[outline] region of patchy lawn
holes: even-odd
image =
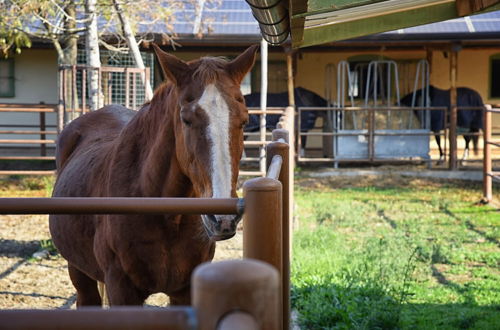
[[[388,175],[370,177],[302,178],[297,181],[296,199],[299,227],[294,237],[292,273],[292,304],[299,314],[299,321],[304,329],[461,329],[465,328],[484,329],[500,329],[500,213],[492,207],[477,204],[481,197],[481,185],[474,183],[419,179]]]

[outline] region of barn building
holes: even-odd
[[[305,22],[300,30],[300,17],[293,13],[304,1],[291,0],[288,14],[292,15],[291,36],[278,46],[268,46],[268,93],[286,92],[291,81],[295,87],[303,87],[325,98],[333,105],[337,105],[347,98],[356,105],[364,103],[374,87],[369,87],[369,64],[373,61],[396,64],[395,68],[387,64],[381,72],[377,71],[379,91],[372,95],[383,98],[382,88],[395,99],[394,89],[397,83],[400,97],[412,91],[423,71],[428,70],[429,84],[442,89],[450,89],[450,68],[455,67],[456,86],[465,86],[477,90],[486,104],[500,105],[500,12],[497,4],[481,14],[454,18],[439,22],[404,28],[396,28],[406,19],[411,20],[406,25],[420,24],[428,19],[437,20],[452,18],[447,10],[414,10],[408,7],[401,13],[391,13],[361,24],[355,19],[340,20],[334,24],[326,21],[333,19],[325,14],[316,17],[319,26],[337,25],[337,35],[327,29],[312,33],[306,28],[315,25],[315,17],[304,16]],[[61,102],[61,73],[55,50],[47,43],[35,42],[32,47],[6,59],[0,59],[0,107],[7,111],[0,112],[0,156],[10,159],[27,155],[40,155],[40,142],[30,143],[26,140],[56,139],[52,133],[57,127],[57,117],[54,111],[45,112],[43,118],[46,134],[6,134],[14,130],[37,131],[43,116],[38,112],[15,112],[16,108],[57,107]],[[188,8],[178,15],[174,25],[176,42],[182,46],[173,48],[159,37],[155,41],[184,61],[206,55],[234,56],[250,45],[261,42],[261,31],[249,5],[241,0],[225,0],[215,3],[201,1],[202,8]],[[105,92],[111,102],[119,102],[137,108],[144,99],[139,89],[133,96],[128,96],[131,82],[122,77],[106,79],[113,88]],[[332,157],[332,138],[312,137],[307,143],[311,157]],[[142,50],[151,80],[158,84],[163,79],[155,63],[149,43],[143,43]],[[260,60],[252,72],[242,83],[243,93],[260,92],[261,66]],[[103,65],[120,67],[133,66],[129,56],[117,56],[103,51],[101,55]],[[40,160],[53,155],[53,144],[47,143]],[[350,78],[347,84],[338,79],[343,71]],[[81,87],[82,75],[75,74],[74,84]],[[323,117],[315,124],[321,127],[328,117]],[[16,144],[7,140],[20,138],[24,141]],[[340,87],[350,90],[339,97]],[[398,73],[397,82],[393,82],[395,69]],[[445,4],[449,7],[451,1],[434,1]],[[431,144],[430,155],[437,157]],[[494,119],[494,125],[500,126],[500,119]],[[419,66],[422,61],[428,64],[424,69]],[[354,11],[341,17],[356,15]],[[80,101],[80,107],[85,105],[85,101]],[[366,35],[368,31],[379,33]]]

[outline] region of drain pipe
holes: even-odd
[[[287,39],[289,32],[289,22],[287,2],[286,0],[245,0],[251,8],[254,17],[258,22],[264,39],[271,45],[278,45],[283,43]]]

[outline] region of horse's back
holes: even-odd
[[[78,148],[86,145],[103,141],[108,141],[115,138],[126,124],[133,116],[135,112],[119,105],[110,105],[86,114],[72,121],[61,133],[58,138],[56,149],[56,162],[58,171],[62,170],[70,157]]]

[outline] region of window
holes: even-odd
[[[490,59],[490,98],[500,98],[500,54],[495,54],[497,55],[493,55]]]
[[[14,59],[11,58],[7,59],[0,59],[0,97],[15,97],[15,91],[14,68]]]

